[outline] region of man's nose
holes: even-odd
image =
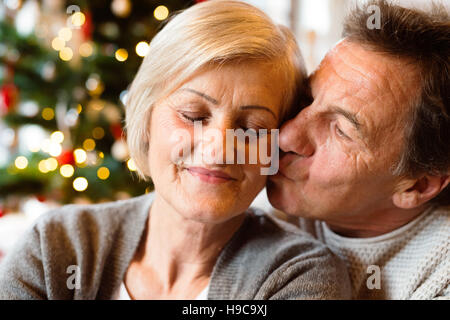
[[[313,126],[313,121],[310,115],[308,108],[305,108],[294,118],[290,120],[283,124],[280,130],[280,138],[279,136],[280,149],[284,152],[292,152],[297,154],[301,156],[308,157],[314,154],[314,146],[311,140],[310,133],[310,128],[312,124]]]

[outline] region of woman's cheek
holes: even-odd
[[[272,165],[276,165],[279,161],[279,150],[278,135],[268,134],[258,138],[255,148],[257,151],[258,164],[260,167],[267,168],[271,167]]]
[[[261,170],[262,166],[258,165],[254,165],[246,164],[243,168],[245,178],[244,181],[246,188],[250,188],[253,190],[257,189],[260,187],[262,188],[266,183],[268,175],[263,175],[261,174]]]
[[[177,163],[183,155],[183,150],[186,151],[190,149],[192,133],[192,128],[177,116],[174,111],[167,107],[166,110],[162,112],[155,112],[155,116],[152,120],[152,129],[153,143],[157,146],[152,151],[157,153],[160,157],[171,160],[171,162]]]

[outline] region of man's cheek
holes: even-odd
[[[317,167],[311,168],[307,181],[310,186],[322,192],[330,189],[331,188],[339,188],[346,184],[349,176],[348,167],[345,167],[345,165],[339,166],[328,166],[325,164]]]
[[[344,152],[336,147],[325,155],[321,157],[317,157],[319,161],[315,162],[313,167],[311,167],[311,171],[314,171],[318,181],[323,181],[333,184],[341,184],[345,181],[348,181],[355,172],[355,170],[357,159],[349,152]]]

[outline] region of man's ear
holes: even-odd
[[[417,179],[410,179],[401,181],[398,186],[397,190],[394,194],[392,199],[395,206],[404,209],[410,209],[415,208],[429,201],[438,195],[450,182],[450,175],[443,176],[425,175]]]

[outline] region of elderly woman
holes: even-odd
[[[260,171],[268,163],[232,163],[228,161],[204,162],[204,153],[221,160],[227,129],[253,129],[254,142],[264,137],[257,134],[259,129],[276,129],[289,112],[305,76],[300,53],[292,36],[286,29],[275,25],[264,13],[249,5],[235,1],[212,1],[195,5],[174,17],[155,37],[129,92],[127,104],[127,137],[130,150],[142,177],[151,177],[155,187],[154,193],[129,200],[89,206],[67,206],[42,216],[3,263],[0,273],[0,299],[247,299],[346,298],[350,295],[346,268],[324,247],[288,224],[248,207],[265,185],[267,179]],[[212,130],[219,133],[220,139],[207,139],[195,132],[200,124],[203,130]],[[240,149],[249,150],[251,142],[246,140]],[[182,132],[189,137],[180,140],[176,132]]]

